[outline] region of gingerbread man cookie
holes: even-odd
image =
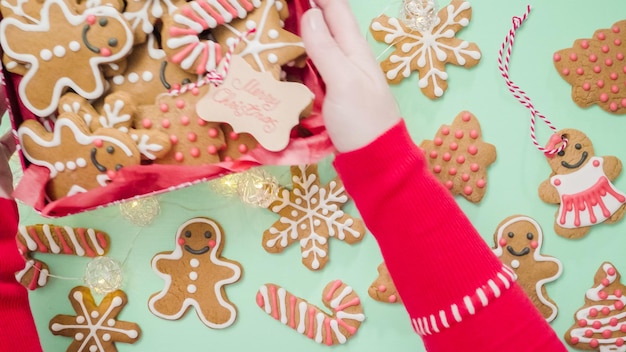
[[[301,38],[283,28],[280,12],[284,7],[280,1],[274,0],[265,0],[259,8],[250,12],[246,18],[236,20],[218,27],[213,31],[216,41],[222,44],[227,48],[233,47],[235,42],[239,40],[238,44],[234,47],[234,53],[242,57],[256,70],[262,72],[271,72],[275,78],[279,79],[282,66],[304,56],[305,50]],[[256,31],[249,35],[244,35],[252,28]]]
[[[38,224],[40,225],[19,226],[17,236],[17,245],[19,250],[26,262],[26,266],[16,274],[16,279],[24,286],[31,290],[46,286],[50,272],[47,264],[31,257],[36,253],[57,254],[73,255],[83,257],[95,257],[105,255],[109,249],[110,239],[107,233],[91,228],[75,228],[67,226],[59,226],[47,224]]]
[[[443,125],[438,131],[436,137],[432,140],[424,140],[420,145],[427,157],[428,165],[437,179],[454,194],[459,194],[471,202],[477,203],[481,201],[486,191],[487,181],[487,167],[496,160],[496,150],[494,146],[483,141],[479,122],[475,116],[466,110],[457,115],[451,126]]]
[[[318,307],[274,284],[265,284],[258,290],[256,298],[258,306],[275,319],[320,344],[330,345],[343,344],[355,335],[365,318],[360,298],[352,288],[340,280],[335,280],[327,284],[323,291],[322,300],[325,306],[332,310],[332,314],[328,314]]]
[[[302,263],[311,270],[321,270],[329,260],[328,250],[330,236],[352,245],[362,240],[365,233],[365,227],[362,221],[343,212],[340,207],[349,200],[341,181],[337,178],[322,187],[317,170],[317,165],[300,165],[291,167],[293,190],[281,188],[275,201],[268,206],[269,210],[281,216],[268,230],[263,233],[262,244],[266,251],[273,253],[280,253],[292,243],[300,243]]]
[[[74,93],[66,93],[61,97],[59,105],[59,112],[72,112],[77,114],[83,118],[88,125],[91,131],[95,131],[101,128],[113,128],[129,135],[135,143],[143,159],[148,160],[153,160],[165,156],[171,148],[171,143],[167,134],[158,130],[136,129],[132,127],[133,119],[136,111],[136,107],[131,96],[125,92],[119,91],[106,96],[101,107],[97,109],[85,99]]]
[[[623,82],[626,77],[622,62],[626,54],[623,49],[624,34],[626,30],[626,19],[615,23],[611,28],[597,30],[591,39],[577,39],[571,47],[557,51],[553,57],[555,67],[562,78],[572,86],[571,91],[572,100],[583,109],[596,104],[605,111],[615,114],[626,114],[626,100],[623,90]]]
[[[379,275],[372,283],[368,291],[369,296],[375,300],[380,302],[387,303],[401,303],[401,300],[397,292],[395,285],[392,280],[385,263],[383,262],[378,266],[377,270]]]
[[[88,99],[96,99],[104,93],[104,78],[100,66],[122,60],[131,50],[133,42],[132,33],[125,20],[115,8],[108,6],[99,6],[85,10],[82,14],[78,14],[62,0],[49,0],[44,3],[41,13],[41,20],[37,23],[26,23],[17,18],[9,17],[0,21],[0,35],[3,39],[2,48],[9,58],[27,66],[28,70],[20,82],[18,91],[24,105],[36,115],[45,116],[52,114],[56,110],[60,97],[68,88]]]
[[[140,164],[140,154],[136,144],[128,134],[112,128],[101,128],[91,133],[82,118],[73,112],[65,112],[58,116],[53,132],[49,132],[38,122],[34,120],[28,120],[22,123],[17,131],[22,151],[26,159],[33,164],[47,168],[50,172],[50,178],[47,187],[47,194],[53,200],[87,191],[94,188],[106,186],[115,176],[117,171],[123,167]]]
[[[511,268],[516,275],[520,284],[535,306],[549,323],[556,318],[558,310],[554,301],[547,296],[545,285],[558,279],[562,273],[562,264],[558,259],[540,254],[543,241],[543,233],[541,228],[535,220],[527,216],[519,215],[514,215],[505,219],[499,224],[494,236],[495,247],[494,252],[504,264]]]
[[[575,323],[564,333],[564,341],[576,349],[606,352],[613,351],[618,352],[626,350],[626,325],[624,308],[626,304],[626,287],[621,281],[620,275],[612,263],[604,262],[595,274],[593,287],[585,292],[585,304],[574,315]]]
[[[419,71],[419,87],[424,94],[431,99],[441,98],[448,87],[448,76],[444,66],[449,63],[467,68],[475,66],[481,58],[481,53],[477,45],[454,37],[456,33],[468,25],[471,17],[472,11],[470,3],[463,0],[453,0],[439,11],[433,27],[429,29],[422,29],[412,28],[401,19],[380,15],[371,22],[370,29],[374,39],[396,47],[395,51],[381,63],[381,67],[385,74],[388,82],[392,84],[398,84],[404,79],[410,76],[413,71]]]
[[[212,219],[197,217],[187,221],[180,226],[176,234],[177,248],[172,252],[164,252],[156,255],[152,261],[152,268],[165,282],[165,288],[160,292],[153,294],[149,301],[149,309],[154,315],[167,320],[178,320],[187,312],[190,307],[194,307],[199,318],[206,326],[215,329],[221,329],[226,328],[233,324],[237,315],[237,309],[228,299],[225,292],[225,286],[234,283],[240,279],[242,274],[242,266],[237,262],[221,257],[221,253],[224,246],[224,233],[220,225]]]
[[[83,352],[87,351],[114,352],[118,351],[115,345],[117,342],[133,344],[141,337],[141,330],[137,323],[122,321],[116,319],[128,301],[126,294],[122,291],[118,290],[108,293],[97,305],[88,287],[78,286],[71,290],[69,299],[77,315],[57,315],[50,320],[49,327],[52,334],[74,338],[67,350],[69,352]]]
[[[592,142],[583,132],[573,129],[565,129],[553,134],[545,149],[549,150],[556,149],[567,138],[567,145],[564,150],[556,154],[546,154],[546,159],[552,170],[550,177],[539,185],[539,195],[542,200],[547,203],[560,205],[555,217],[554,229],[556,233],[564,237],[573,239],[580,238],[587,234],[591,226],[604,222],[613,223],[621,219],[626,208],[626,195],[617,189],[612,182],[620,173],[622,169],[621,161],[616,156],[596,156]]]

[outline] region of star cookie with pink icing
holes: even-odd
[[[469,2],[462,0],[452,0],[448,5],[439,10],[432,28],[426,29],[412,28],[401,19],[387,16],[383,14],[373,19],[370,25],[370,31],[374,39],[396,48],[380,65],[385,74],[389,84],[397,84],[410,76],[413,71],[419,71],[419,87],[424,94],[431,99],[441,98],[448,87],[448,74],[445,70],[445,64],[459,65],[468,68],[475,66],[481,58],[481,52],[476,44],[455,38],[455,34],[468,25],[472,14],[472,9]]]
[[[88,287],[78,286],[71,290],[69,298],[76,315],[57,315],[50,320],[49,329],[53,335],[70,337],[74,339],[67,349],[68,352],[99,351],[117,352],[116,343],[125,343],[134,344],[141,336],[141,330],[138,324],[132,322],[122,321],[116,319],[128,302],[127,296],[121,289],[106,294],[99,304],[97,304]]]
[[[433,140],[424,140],[420,145],[425,154],[429,167],[442,184],[455,195],[459,194],[468,200],[475,203],[480,202],[486,193],[487,181],[487,167],[496,160],[496,147],[483,141],[480,125],[476,117],[468,111],[463,111],[457,115],[452,124],[441,126]]]
[[[593,225],[604,223],[615,223],[623,218],[626,207],[626,195],[615,187],[612,183],[622,171],[622,162],[616,156],[597,156],[591,140],[581,131],[574,129],[564,129],[553,134],[545,150],[552,150],[558,148],[567,138],[567,145],[565,149],[555,154],[546,154],[546,159],[552,170],[549,178],[541,183],[538,190],[539,196],[546,203],[560,205],[555,217],[554,229],[557,234],[566,238],[576,239],[585,236]]]
[[[373,299],[380,302],[387,303],[400,303],[402,302],[397,292],[395,285],[392,280],[385,263],[383,262],[377,268],[379,276],[372,282],[368,291],[369,296]]]
[[[53,132],[48,132],[43,125],[34,120],[23,121],[17,132],[23,155],[30,163],[47,168],[50,172],[47,188],[47,195],[53,200],[83,192],[99,187],[105,187],[115,176],[117,171],[123,167],[140,164],[140,153],[137,145],[128,134],[113,128],[102,128],[91,132],[83,118],[72,112],[62,112],[56,120]]]
[[[495,246],[493,250],[497,257],[517,275],[517,281],[539,311],[548,322],[554,321],[558,313],[557,305],[548,295],[545,285],[558,279],[562,275],[563,266],[559,259],[541,254],[544,236],[541,228],[535,220],[527,216],[519,215],[513,215],[503,220],[498,226],[494,236]]]
[[[575,40],[572,47],[557,51],[553,56],[554,65],[560,76],[572,86],[571,93],[572,99],[580,108],[586,108],[595,104],[607,112],[615,114],[626,114],[626,88],[623,83],[626,78],[626,72],[624,68],[626,53],[623,42],[625,38],[626,28],[626,19],[615,23],[611,28],[596,30],[592,38]]]
[[[238,262],[224,258],[221,254],[224,248],[225,239],[224,232],[219,224],[211,219],[198,216],[187,221],[180,226],[175,236],[176,246],[175,251],[158,253],[152,260],[152,268],[158,276],[166,282],[163,290],[152,295],[149,300],[149,309],[155,316],[168,320],[177,320],[183,317],[191,307],[195,308],[198,318],[208,327],[215,329],[222,329],[230,326],[235,322],[237,315],[237,310],[235,305],[229,301],[225,291],[225,286],[237,282],[242,276],[242,267]]]
[[[347,203],[348,197],[340,180],[336,178],[323,186],[320,181],[316,165],[300,165],[291,167],[293,189],[281,188],[276,198],[267,208],[281,217],[267,230],[263,232],[262,244],[265,250],[270,253],[280,253],[290,245],[297,242],[300,246],[302,263],[311,270],[322,270],[329,259],[329,242],[330,236],[352,245],[364,239],[365,227],[362,221],[349,215],[341,210],[342,206]]]
[[[140,129],[136,129],[132,127],[133,118],[136,111],[136,107],[131,96],[125,92],[120,91],[107,95],[101,104],[102,106],[97,109],[85,99],[74,93],[66,93],[61,97],[59,105],[59,112],[72,112],[77,114],[83,118],[88,125],[90,130],[93,131],[103,128],[113,128],[129,135],[135,143],[141,154],[142,159],[147,160],[153,160],[162,157],[168,153],[171,147],[169,137],[166,133],[156,130]]]
[[[322,293],[322,301],[327,308],[331,310],[331,315],[325,312],[319,307],[308,302],[304,299],[293,294],[282,287],[274,284],[263,284],[257,293],[256,299],[259,307],[276,320],[314,341],[328,346],[344,344],[357,333],[360,326],[365,319],[361,302],[357,293],[349,286],[340,280],[335,280],[327,284]]]
[[[574,324],[564,333],[564,341],[570,346],[576,349],[581,350],[606,352],[611,351],[624,351],[626,347],[626,324],[624,308],[626,304],[626,287],[621,281],[621,276],[612,263],[603,262],[594,277],[594,286],[584,292],[584,305],[574,313]]]
[[[9,59],[28,68],[21,80],[18,89],[19,96],[27,109],[39,116],[46,116],[55,112],[61,95],[70,89],[87,99],[95,99],[103,95],[105,87],[101,66],[123,60],[132,49],[133,41],[132,33],[126,21],[115,8],[108,6],[99,6],[90,8],[79,14],[62,0],[44,1],[39,23],[27,23],[18,17],[4,18],[0,23],[0,32],[2,48]]]

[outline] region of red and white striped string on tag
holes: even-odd
[[[255,33],[257,29],[253,28],[236,37],[229,47],[229,48],[221,62],[221,72],[214,70],[208,71],[201,80],[184,85],[177,89],[171,89],[169,92],[170,95],[179,95],[193,89],[197,88],[211,82],[215,86],[222,84],[229,71],[231,58],[233,54],[234,50],[241,40],[251,34]]]
[[[535,108],[531,100],[523,90],[510,79],[509,72],[510,59],[516,32],[528,17],[532,8],[528,5],[526,11],[522,17],[514,16],[512,20],[513,25],[506,36],[499,51],[498,62],[498,66],[502,76],[505,80],[507,86],[512,95],[524,106],[531,111],[531,118],[530,133],[533,144],[542,152],[549,156],[553,155],[565,149],[567,145],[567,139],[560,136],[553,135],[547,148],[541,147],[537,141],[535,131],[536,119],[539,118],[544,121],[553,132],[558,131],[549,120]],[[557,137],[561,137],[562,143],[556,143]],[[559,146],[554,148],[557,144]]]

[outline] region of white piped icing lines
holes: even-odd
[[[259,290],[256,297],[257,303],[268,315],[318,343],[328,345],[343,344],[355,334],[365,318],[359,297],[351,287],[339,280],[334,280],[325,287],[322,297],[323,304],[332,310],[332,315],[327,314],[318,307],[274,284],[264,284]]]

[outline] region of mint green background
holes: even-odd
[[[266,210],[243,205],[239,200],[214,194],[206,183],[161,195],[161,214],[149,227],[140,228],[122,218],[116,206],[58,219],[44,219],[22,205],[22,224],[48,223],[99,228],[112,236],[111,257],[125,262],[124,288],[130,300],[119,319],[140,323],[143,337],[135,345],[117,344],[118,351],[322,351],[330,348],[315,343],[270,318],[255,303],[256,290],[264,283],[273,282],[321,306],[321,291],[329,280],[341,279],[353,286],[362,299],[366,320],[355,337],[334,350],[368,352],[391,348],[395,351],[423,351],[419,337],[413,332],[403,306],[383,304],[368,298],[367,289],[377,275],[376,268],[381,259],[375,240],[369,233],[361,243],[352,246],[331,239],[329,264],[321,272],[312,272],[300,264],[300,249],[293,245],[280,255],[268,254],[261,246],[261,235],[278,217]],[[559,305],[559,315],[552,325],[560,337],[574,321],[573,314],[582,305],[585,291],[593,285],[593,276],[603,261],[612,261],[620,272],[626,273],[626,222],[597,226],[582,240],[565,240],[551,230],[557,206],[545,204],[537,197],[537,186],[551,173],[547,163],[531,143],[529,135],[529,112],[509,94],[497,68],[497,52],[511,25],[511,16],[523,15],[527,2],[516,0],[498,1],[474,0],[472,22],[456,37],[477,43],[483,54],[481,62],[471,70],[448,65],[449,88],[442,99],[432,101],[422,95],[417,85],[417,74],[392,88],[415,142],[432,138],[440,125],[450,123],[460,110],[471,110],[481,121],[484,139],[497,147],[498,158],[490,168],[488,192],[480,204],[472,204],[461,198],[456,199],[489,244],[493,245],[493,233],[498,223],[511,214],[526,214],[536,219],[544,229],[543,253],[560,259],[564,267],[563,277],[547,286],[548,295]],[[575,38],[589,38],[596,29],[609,27],[626,14],[626,2],[619,0],[586,1],[578,0],[532,1],[533,13],[517,34],[510,72],[512,79],[526,91],[536,106],[559,128],[578,128],[593,140],[597,155],[614,155],[626,162],[626,146],[623,135],[626,130],[626,117],[611,115],[596,107],[581,110],[571,101],[569,85],[558,76],[551,59],[554,51],[571,46]],[[223,256],[240,262],[244,268],[243,280],[226,287],[227,296],[238,306],[239,314],[235,325],[223,330],[212,330],[204,326],[192,310],[178,322],[158,319],[147,310],[149,295],[162,289],[164,283],[151,271],[150,260],[157,252],[173,250],[175,231],[181,223],[194,216],[208,216],[222,224],[227,237]],[[73,314],[66,294],[81,281],[51,279],[47,286],[31,293],[32,307],[45,351],[64,351],[71,341],[67,338],[52,336],[47,323],[56,314]],[[399,1],[351,0],[364,34],[371,19],[382,13],[398,15]],[[81,277],[88,258],[40,255],[54,274],[66,277]],[[320,164],[321,178],[326,182],[335,176],[330,158]],[[267,168],[285,184],[289,182],[288,167]],[[550,130],[540,122],[537,126],[540,143],[546,143]],[[367,36],[377,56],[386,47]],[[614,182],[618,189],[626,190],[626,178],[623,174]],[[459,341],[459,350],[480,350],[480,346],[468,347]],[[359,216],[352,203],[344,208],[348,213]]]

